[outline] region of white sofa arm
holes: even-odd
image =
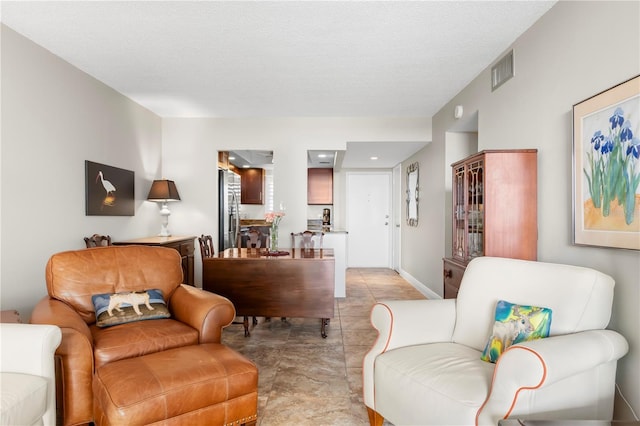
[[[515,405],[520,390],[545,387],[569,377],[592,369],[599,365],[618,360],[628,352],[628,344],[624,337],[612,330],[590,330],[573,334],[557,336],[522,343],[512,346],[500,356],[496,365],[490,392],[485,402],[479,411],[477,424],[496,424],[499,420],[508,416]]]
[[[55,385],[55,373],[54,354],[61,341],[62,334],[59,327],[51,325],[17,324],[3,322],[0,326],[0,372],[20,373],[43,377],[47,379],[47,410],[43,418],[44,425],[56,425]]]
[[[371,313],[371,323],[379,333],[379,337],[371,350],[380,353],[397,348],[412,345],[439,342],[450,342],[455,323],[455,299],[444,299],[440,300],[411,300],[385,301],[375,304]]]
[[[22,373],[54,378],[53,359],[55,351],[61,342],[61,332],[59,327],[51,325],[17,324],[9,323],[1,323],[0,328],[1,356],[0,361],[0,371]]]
[[[447,342],[451,340],[455,322],[455,299],[444,299],[440,300],[412,300],[386,301],[378,303],[371,310],[371,322],[373,326],[379,333],[377,340],[365,356],[363,363],[363,383],[364,401],[366,405],[372,408],[374,403],[373,397],[374,367],[375,357],[389,350],[406,346],[436,342]]]

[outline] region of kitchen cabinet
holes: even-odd
[[[485,150],[452,164],[452,257],[443,259],[443,281],[445,298],[455,298],[457,294],[464,271],[469,261],[478,256],[491,256],[533,260],[537,260],[537,150]]]
[[[224,170],[228,170],[229,168],[229,152],[227,151],[219,151],[218,154],[218,168]]]
[[[241,177],[241,204],[264,204],[264,169],[260,168],[248,168],[246,169],[239,169]]]
[[[308,195],[307,193],[308,201],[307,200],[308,205],[333,205],[333,168],[308,168]]]

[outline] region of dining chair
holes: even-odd
[[[202,258],[213,257],[215,254],[212,237],[211,235],[206,235],[202,234],[198,239],[199,240],[201,255]]]
[[[111,246],[112,244],[111,237],[108,235],[93,234],[91,237],[83,237],[87,248],[99,247],[104,246]]]
[[[250,227],[248,230],[238,235],[238,239],[237,246],[241,248],[251,248],[255,249],[258,248],[267,247],[267,236],[256,227]]]
[[[307,230],[297,233],[291,233],[292,243],[292,248],[299,248],[304,250],[323,249],[323,242],[324,232],[318,231],[314,231]]]
[[[261,248],[262,244],[262,234],[258,229],[254,228],[250,228],[248,232],[248,236],[247,247],[250,248]]]

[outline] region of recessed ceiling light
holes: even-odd
[[[246,164],[241,167],[245,168],[250,168],[250,166]]]
[[[325,158],[328,156],[325,154],[319,154],[318,157],[321,158]]]
[[[228,160],[229,159],[230,160],[234,160],[237,159],[233,156],[229,156]]]
[[[373,160],[378,160],[378,157],[376,156],[371,156],[370,159]]]

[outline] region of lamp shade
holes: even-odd
[[[154,201],[179,201],[180,197],[175,184],[173,180],[154,180],[151,187],[148,195],[147,200]]]

